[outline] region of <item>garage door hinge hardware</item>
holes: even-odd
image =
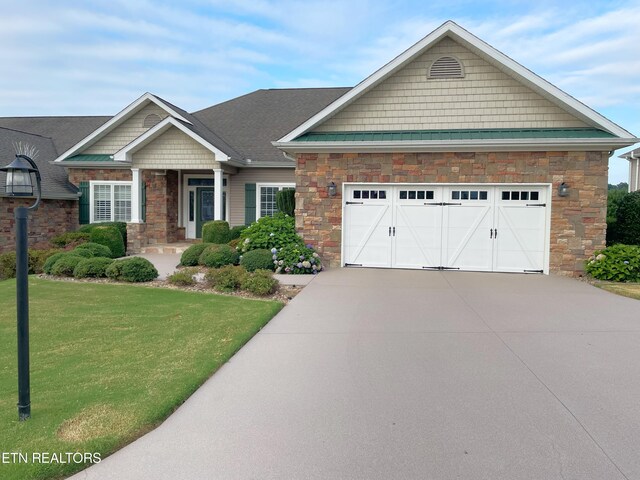
[[[443,271],[444,270],[460,270],[460,268],[459,267],[455,267],[435,266],[423,266],[422,269],[427,269]]]
[[[346,205],[353,205],[357,204],[361,205],[365,203],[363,202],[352,202],[348,201],[347,200]]]
[[[527,207],[546,207],[546,203],[542,203],[540,204],[526,204]]]
[[[525,273],[541,273],[539,274],[543,273],[543,270],[529,270],[525,269],[524,272]]]
[[[349,263],[345,263],[344,265],[345,267],[352,266],[362,266],[362,264]]]

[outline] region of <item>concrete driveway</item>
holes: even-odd
[[[340,269],[322,273],[263,330],[159,428],[76,477],[96,479],[457,479],[640,479],[640,301],[618,297],[577,281],[557,277],[475,273]]]

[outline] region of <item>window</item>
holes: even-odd
[[[276,195],[278,191],[288,189],[295,189],[295,184],[257,184],[257,195],[256,195],[258,218],[265,216],[272,216],[277,212],[276,199]]]
[[[483,201],[488,199],[488,191],[481,190],[479,191],[474,190],[468,191],[455,190],[451,192],[451,199],[454,200],[475,200],[473,201],[483,200]]]
[[[513,191],[502,191],[502,200],[521,201],[539,201],[539,191]]]
[[[386,199],[386,190],[353,190],[353,199]]]
[[[131,219],[131,182],[90,182],[91,212],[90,219],[91,223],[110,221],[118,221],[129,222]]]
[[[400,190],[399,193],[399,199],[404,200],[408,199],[411,200],[434,200],[434,190]]]

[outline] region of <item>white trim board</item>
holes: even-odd
[[[540,94],[561,108],[594,127],[601,128],[621,138],[635,138],[632,134],[542,78],[475,36],[452,21],[447,21],[442,25],[394,59],[375,72],[325,108],[280,139],[276,143],[290,142],[299,136],[313,129],[340,111],[422,54],[443,38],[447,36],[458,42],[494,65],[506,73]]]
[[[269,182],[259,182],[261,183],[256,182],[256,220],[262,217],[261,212],[261,198],[260,189],[263,187],[279,187],[279,191],[286,188],[291,188],[295,189],[296,185],[295,183]]]

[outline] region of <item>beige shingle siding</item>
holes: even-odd
[[[323,124],[314,131],[349,131],[496,128],[539,128],[584,127],[588,126],[486,61],[449,38],[445,38],[411,63],[377,86]],[[428,70],[432,62],[444,55],[452,55],[464,64],[465,77],[450,79],[427,79]]]
[[[149,114],[155,114],[159,116],[163,119],[168,116],[167,112],[156,105],[151,103],[133,115],[98,141],[82,152],[86,154],[113,154],[147,131],[148,129],[143,126],[144,120]]]
[[[243,225],[245,222],[245,183],[295,183],[294,168],[262,169],[247,168],[240,170],[238,174],[230,176],[230,185],[228,188],[228,194],[230,199],[229,212],[229,223],[232,225]]]
[[[219,165],[215,160],[213,153],[174,126],[134,154],[132,158],[132,167],[146,169],[214,169]]]

